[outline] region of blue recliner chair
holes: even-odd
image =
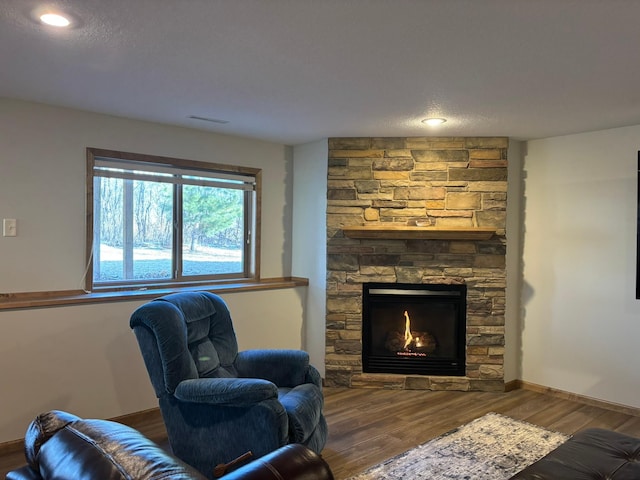
[[[323,414],[323,399],[320,374],[309,362],[308,353],[297,350],[254,350],[239,352],[230,314],[225,302],[219,296],[206,292],[187,292],[168,295],[149,302],[138,308],[131,316],[130,325],[134,331],[159,404],[173,454],[210,477],[215,465],[229,462],[251,450],[254,459],[289,443],[300,443],[320,454],[327,439],[327,424]]]

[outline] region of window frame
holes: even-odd
[[[88,147],[86,153],[86,254],[85,291],[131,291],[213,285],[229,283],[242,283],[260,281],[260,251],[262,170],[256,168],[197,161],[178,158],[126,152]],[[243,263],[244,271],[241,276],[230,274],[223,274],[204,276],[200,279],[191,278],[181,281],[172,274],[172,278],[166,280],[136,281],[125,280],[106,284],[94,284],[93,275],[94,205],[94,178],[102,175],[95,175],[95,168],[100,159],[146,164],[150,166],[157,167],[159,171],[174,170],[189,170],[223,178],[227,175],[246,176],[251,177],[255,180],[251,206],[245,202],[244,213],[245,243]],[[174,239],[172,262],[181,261],[182,253],[177,247],[176,240],[182,233],[181,214],[173,222],[178,224],[173,233]],[[173,185],[181,182],[168,182]]]

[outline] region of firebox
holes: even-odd
[[[363,283],[362,363],[364,373],[388,373],[430,375],[465,376],[466,301],[466,285]]]

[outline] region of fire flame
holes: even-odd
[[[404,348],[406,349],[411,343],[413,341],[413,337],[411,333],[410,324],[410,319],[409,315],[407,311],[404,311],[405,321],[405,332],[404,336],[405,340]]]
[[[408,312],[404,310],[405,322],[405,327],[404,340],[405,338],[404,350],[408,350],[412,343],[416,347],[422,347],[423,345],[420,337],[418,336],[414,337],[411,332],[410,318]]]

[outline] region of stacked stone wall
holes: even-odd
[[[326,384],[330,386],[497,391],[504,389],[505,259],[506,248],[507,138],[418,137],[412,138],[329,138],[327,210],[327,255]],[[460,377],[362,373],[362,284],[366,282],[442,284],[461,283],[467,284],[466,376]],[[488,240],[426,240],[352,239],[345,237],[341,228],[348,226],[373,225],[415,225],[415,221],[425,221],[436,227],[493,227],[498,233]]]

